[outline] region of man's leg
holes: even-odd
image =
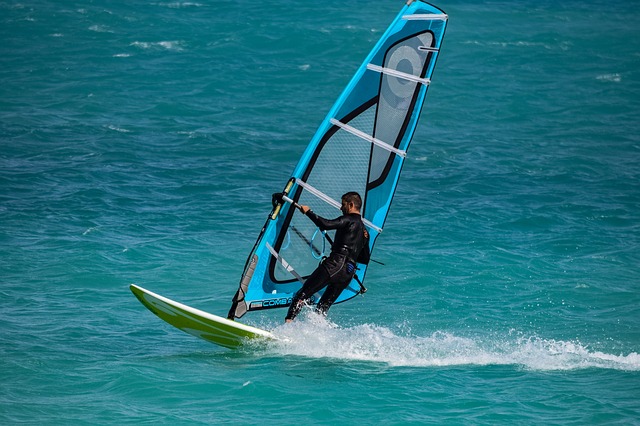
[[[355,265],[351,263],[345,263],[343,267],[336,272],[330,279],[328,286],[316,307],[316,312],[326,315],[327,312],[331,306],[340,295],[344,289],[348,286],[352,279],[355,271]]]
[[[342,292],[348,285],[352,279],[349,279],[337,282],[333,281],[328,285],[324,293],[319,302],[315,308],[316,312],[320,313],[326,316],[327,312],[331,306],[339,296]]]
[[[330,277],[326,269],[323,265],[319,265],[316,269],[306,281],[302,288],[294,295],[285,320],[286,322],[290,322],[297,316],[308,299],[312,297],[319,290],[326,285]]]

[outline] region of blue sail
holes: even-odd
[[[443,39],[448,18],[442,10],[421,1],[410,1],[402,9],[370,53],[325,118],[304,152],[283,191],[284,201],[274,206],[247,261],[228,318],[239,318],[249,311],[289,306],[293,295],[331,249],[329,239],[333,237],[333,230],[326,236],[290,203],[309,205],[320,217],[333,218],[340,215],[340,200],[343,193],[356,190],[363,198],[363,220],[369,232],[371,252],[383,228],[409,146],[414,133]],[[367,265],[359,264],[356,276],[335,303],[351,299],[360,292],[360,283],[364,281]],[[319,300],[319,292],[314,301]]]

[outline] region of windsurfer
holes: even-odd
[[[316,307],[316,311],[325,315],[328,310],[342,292],[350,283],[356,271],[356,263],[368,264],[370,255],[369,246],[369,237],[361,218],[362,199],[357,192],[348,192],[342,196],[342,216],[331,220],[323,218],[317,215],[306,205],[297,206],[299,210],[323,231],[328,230],[336,230],[335,239],[332,245],[331,253],[316,269],[305,282],[303,286],[294,296],[286,317],[285,321],[290,322],[297,316],[306,302],[318,291],[327,286],[324,293]]]

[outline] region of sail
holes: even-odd
[[[420,1],[410,1],[402,9],[370,53],[327,115],[307,147],[283,191],[284,198],[274,206],[247,261],[228,318],[239,318],[249,311],[289,306],[293,295],[318,265],[323,256],[329,256],[334,230],[325,235],[305,216],[291,204],[309,205],[315,213],[326,218],[334,218],[340,215],[341,197],[346,192],[357,191],[363,198],[363,220],[369,232],[371,253],[384,225],[411,139],[414,133],[443,39],[448,17],[438,8]],[[364,281],[367,265],[359,264],[356,276],[335,303],[351,299],[360,292],[360,283]],[[318,293],[312,301],[317,302],[322,294]]]

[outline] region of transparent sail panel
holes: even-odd
[[[401,78],[381,73],[382,80],[379,104],[374,136],[396,147],[408,113],[412,107],[412,102],[414,98],[418,83]],[[431,33],[425,33],[413,37],[398,44],[390,49],[385,58],[384,67],[422,78],[428,53],[419,48],[425,46],[431,46],[433,42],[433,37]],[[380,180],[385,169],[393,154],[376,146],[373,152],[371,175],[369,181],[376,182]]]

